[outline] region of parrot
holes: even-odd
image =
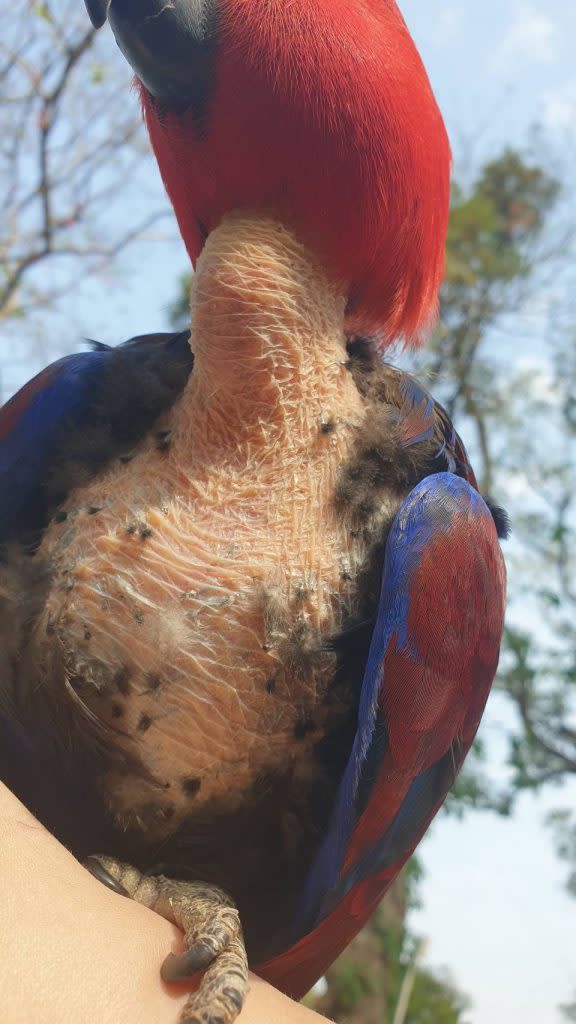
[[[449,200],[450,148],[428,77],[394,0],[85,0],[94,26],[108,22],[133,71],[155,157],[193,267],[190,330],[137,336],[115,347],[98,342],[45,368],[0,409],[0,777],[102,882],[161,913],[184,930],[184,952],[165,959],[161,976],[171,983],[205,972],[182,1013],[188,1024],[231,1024],[244,1005],[249,967],[293,998],[301,998],[365,924],[441,808],[475,737],[497,668],[505,608],[506,574],[499,541],[509,532],[506,512],[481,493],[463,443],[445,410],[419,381],[386,358],[393,342],[420,345],[434,322],[443,270]]]

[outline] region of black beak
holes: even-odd
[[[180,109],[197,101],[206,91],[208,74],[212,65],[216,34],[216,0],[84,0],[92,25],[99,29],[108,19],[120,50],[151,95],[163,103]]]
[[[97,29],[101,28],[107,19],[109,4],[110,6],[110,0],[85,0],[85,3],[87,11],[93,26]]]

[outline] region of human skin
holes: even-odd
[[[63,1020],[81,1024],[177,1024],[188,993],[185,986],[166,986],[160,981],[159,967],[167,952],[180,950],[181,936],[173,926],[145,908],[110,891],[95,879],[43,828],[9,790],[0,783],[0,899],[1,913],[0,942],[0,1014],[3,1024],[60,1024]],[[324,1018],[291,1001],[255,976],[250,977],[250,994],[238,1021],[242,1024],[320,1024]]]

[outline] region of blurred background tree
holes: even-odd
[[[565,201],[569,191],[563,176],[546,164],[546,140],[539,139],[538,156],[508,148],[468,174],[457,174],[453,191],[446,280],[442,294],[440,324],[428,348],[409,361],[454,418],[471,451],[482,489],[510,509],[514,533],[507,550],[511,581],[510,611],[497,687],[515,713],[508,739],[507,783],[494,785],[480,741],[448,801],[447,812],[461,814],[482,807],[509,814],[519,792],[555,786],[576,775],[576,318],[569,301],[575,235]],[[88,25],[78,0],[25,1],[19,8],[0,0],[4,28],[0,48],[0,335],[3,339],[2,364],[12,360],[12,331],[32,337],[40,316],[69,297],[81,278],[110,273],[136,238],[142,246],[167,209],[142,200],[127,217],[128,195],[142,197],[142,155],[146,147],[136,103],[114,101],[128,90],[126,67]],[[420,871],[414,859],[370,924],[328,972],[325,989],[311,994],[310,1003],[342,1024],[468,1024],[468,1002],[451,981],[421,965],[421,942],[410,926],[410,910],[418,900]],[[547,817],[559,856],[567,862],[567,886],[576,896],[576,813],[562,803],[559,789],[557,808]],[[175,327],[187,323],[189,278],[182,279],[168,317]],[[532,347],[515,347],[517,325],[532,314],[540,325]],[[576,1020],[576,1004],[564,1004],[565,1019]],[[411,986],[407,1005],[402,1009],[408,977]],[[50,357],[64,353],[50,344]],[[544,306],[535,297],[548,295]]]
[[[24,0],[16,5],[8,0],[0,0],[1,37],[0,42],[0,199],[0,328],[5,339],[13,327],[22,346],[22,320],[28,325],[71,295],[82,279],[110,273],[128,247],[170,213],[167,204],[151,207],[144,201],[129,223],[123,213],[129,188],[143,191],[142,164],[148,145],[137,104],[129,101],[130,72],[110,47],[110,41],[90,27],[83,4],[73,0]]]
[[[559,782],[576,774],[576,404],[576,329],[562,323],[562,301],[545,327],[538,352],[503,363],[490,331],[524,309],[533,290],[559,280],[573,257],[574,227],[562,220],[562,182],[556,175],[516,151],[507,150],[484,166],[468,190],[455,185],[449,234],[446,282],[442,291],[440,325],[428,350],[418,357],[419,366],[434,379],[434,390],[463,431],[468,423],[476,434],[475,459],[481,489],[511,509],[514,540],[507,553],[510,566],[510,608],[497,684],[514,705],[517,727],[509,737],[510,784],[506,792],[495,792],[469,763],[454,793],[453,810],[458,802],[508,811],[517,792]],[[555,833],[558,851],[569,863],[569,886],[576,894],[576,819],[568,809],[560,808],[548,818]]]
[[[563,222],[561,230],[551,230],[562,196],[561,179],[519,152],[508,150],[486,164],[468,187],[457,182],[453,189],[445,284],[441,296],[440,324],[429,347],[412,361],[419,374],[428,376],[435,395],[443,402],[471,445],[481,488],[510,509],[514,540],[507,554],[511,567],[510,613],[497,685],[516,710],[516,726],[509,736],[509,783],[505,788],[495,787],[483,772],[484,746],[478,742],[448,802],[446,811],[461,814],[476,807],[509,814],[519,792],[557,783],[576,774],[576,380],[576,331],[551,321],[543,339],[551,369],[535,358],[503,364],[491,330],[522,310],[536,284],[561,273],[572,257],[573,230]],[[351,1024],[393,1024],[400,979],[407,969],[416,940],[402,914],[392,915],[384,907],[328,973],[328,992],[314,1004],[334,1019]],[[468,1004],[450,984],[417,966],[416,981],[405,1021],[464,1021]],[[568,888],[576,896],[576,813],[560,805],[547,819],[554,832],[558,854],[568,862]],[[575,1004],[563,1007],[566,1018],[576,1020]],[[394,891],[391,901],[398,907],[399,895]]]

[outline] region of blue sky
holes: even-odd
[[[513,821],[500,821],[486,814],[469,817],[463,824],[441,818],[422,850],[427,876],[423,891],[424,907],[414,918],[415,927],[429,938],[426,962],[449,968],[455,981],[474,1000],[469,1024],[556,1024],[560,1019],[555,1007],[576,989],[576,901],[569,901],[562,888],[563,868],[554,855],[550,838],[541,823],[547,808],[575,802],[576,786],[570,793],[554,793],[545,799],[523,798]],[[576,154],[576,4],[571,0],[526,3],[520,0],[493,0],[432,3],[428,0],[401,0],[400,5],[421,51],[451,134],[457,170],[464,173],[507,144],[524,144],[533,125],[540,122],[561,166],[570,168]],[[9,389],[21,383],[53,355],[78,347],[78,339],[87,335],[111,342],[166,326],[166,309],[173,297],[177,275],[186,267],[186,257],[175,231],[163,226],[163,237],[137,251],[108,279],[84,284],[68,296],[59,313],[38,326],[43,350],[7,366],[6,384]],[[494,699],[482,729],[497,766],[504,732],[510,721],[510,710]],[[126,206],[126,217],[137,197],[131,197]],[[136,102],[127,89],[123,102]],[[59,345],[52,343],[57,329]]]
[[[566,0],[549,0],[545,3],[510,0],[430,4],[417,0],[403,0],[400,5],[426,64],[458,156],[460,138],[487,147],[524,141],[527,129],[538,121],[552,134],[557,146],[573,147],[576,140],[576,66],[574,62],[574,41],[576,37],[576,6]]]
[[[447,965],[456,981],[473,1000],[470,1024],[553,1024],[561,1019],[556,1007],[576,989],[576,902],[569,900],[563,889],[565,870],[554,856],[549,835],[542,823],[545,812],[555,806],[574,806],[576,785],[538,798],[524,796],[512,821],[499,820],[487,814],[471,815],[462,824],[446,819],[439,821],[421,849],[427,874],[423,890],[424,908],[414,916],[414,926],[429,938],[426,960],[436,966]],[[507,144],[525,144],[535,123],[541,125],[560,168],[573,166],[576,144],[576,64],[573,57],[576,34],[576,6],[566,0],[528,3],[516,0],[431,4],[416,0],[403,0],[400,5],[424,58],[452,140],[456,167],[464,172]],[[493,699],[481,731],[496,760],[511,713],[501,700]]]

